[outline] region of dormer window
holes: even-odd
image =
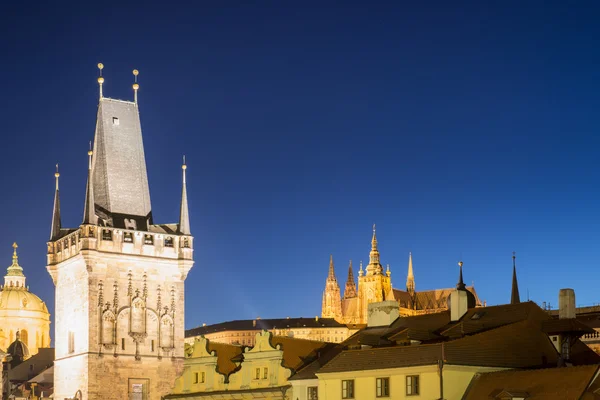
[[[119,118],[117,117],[113,117],[113,125],[118,126],[119,124]]]
[[[124,235],[124,239],[123,237],[124,242],[131,243],[133,242],[133,234],[130,232],[125,232]]]
[[[171,237],[166,237],[164,243],[165,247],[173,247],[173,238]]]
[[[146,234],[144,238],[144,244],[149,245],[153,245],[153,237],[154,236]]]
[[[112,231],[108,229],[103,229],[102,234],[102,240],[111,241],[112,241]]]

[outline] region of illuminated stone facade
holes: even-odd
[[[8,268],[0,294],[0,349],[6,350],[10,344],[14,342],[19,331],[21,340],[28,347],[30,356],[38,353],[38,348],[50,347],[50,315],[45,303],[37,296],[29,291],[23,269],[18,263],[17,244],[13,244],[14,251],[11,264]]]
[[[88,180],[83,223],[76,229],[61,228],[57,171],[51,239],[48,243],[47,268],[56,287],[56,314],[54,380],[54,397],[58,399],[72,398],[80,394],[83,399],[116,399],[157,400],[171,391],[177,376],[182,372],[184,352],[184,281],[193,263],[193,239],[190,234],[185,183],[185,168],[179,223],[159,225],[153,223],[137,101],[137,87],[136,83],[136,102],[130,102],[100,97],[93,152],[89,151]]]
[[[256,337],[256,333],[265,330],[270,332],[274,335],[278,336],[324,342],[339,343],[343,341],[363,327],[365,325],[344,325],[331,318],[317,318],[258,319],[230,321],[222,323],[194,328],[186,331],[186,343],[192,345],[197,338],[204,337],[212,342],[240,345],[253,346]]]
[[[453,289],[439,289],[427,291],[416,291],[412,260],[412,255],[409,255],[408,271],[406,285],[406,290],[393,289],[391,281],[391,272],[388,265],[385,272],[380,262],[379,248],[374,225],[368,266],[363,270],[362,261],[358,273],[358,289],[355,284],[351,261],[343,298],[340,293],[340,287],[335,274],[333,257],[330,258],[329,272],[323,294],[321,317],[326,318],[333,318],[340,323],[361,325],[367,323],[368,317],[368,304],[391,300],[398,301],[399,312],[401,316],[408,316],[439,312],[447,309],[448,297]],[[466,289],[472,293],[476,300],[477,306],[482,306],[473,286],[467,286]]]

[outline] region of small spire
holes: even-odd
[[[133,88],[134,90],[134,103],[137,104],[137,95],[139,87],[139,85],[137,81],[137,76],[139,75],[139,71],[136,69],[133,70],[134,80]],[[185,162],[184,163],[185,165]]]
[[[457,285],[456,284],[456,289],[461,290],[466,290],[466,285],[464,284],[463,277],[463,271],[462,266],[463,268],[463,262],[459,260],[458,264],[460,268],[459,281]]]
[[[59,178],[60,174],[58,170],[58,164],[56,164],[56,168],[55,177],[56,183],[54,203],[53,215],[52,222],[50,241],[57,239],[60,235],[61,224],[60,211],[59,188]]]
[[[344,294],[344,298],[352,298],[357,296],[356,290],[356,286],[353,274],[352,260],[350,260],[348,270],[348,275]]]
[[[520,303],[520,299],[518,285],[516,271],[516,254],[514,251],[512,256],[513,262],[513,274],[512,281],[511,300],[511,304],[516,304]]]
[[[389,263],[386,266],[386,274],[388,277],[391,276],[390,266]]]
[[[359,264],[359,276],[363,276],[364,273],[363,268],[363,264],[362,259]]]
[[[336,281],[335,273],[334,268],[334,264],[332,255],[330,255],[329,270],[328,276],[328,280],[335,281]]]
[[[103,88],[104,79],[102,76],[102,71],[104,67],[105,66],[101,63],[98,63],[99,75],[98,79],[97,79],[99,86],[99,91],[100,99],[104,98],[103,97],[103,92],[102,88]]]
[[[8,267],[7,272],[7,276],[24,276],[23,272],[23,268],[19,265],[18,260],[17,250],[18,246],[16,242],[14,242],[12,246],[13,248],[12,265]]]
[[[414,273],[413,272],[412,254],[413,253],[409,252],[408,271],[407,276],[406,287],[408,292],[412,294],[414,293],[415,289]]]
[[[88,157],[88,175],[86,191],[86,200],[84,206],[84,213],[83,224],[96,224],[97,220],[95,213],[95,206],[93,189],[92,174],[92,157],[93,153],[92,148],[92,143],[90,140],[89,144]]]
[[[380,274],[383,269],[380,263],[380,255],[378,249],[378,244],[376,234],[376,226],[377,225],[373,224],[373,228],[372,245],[370,253],[370,260],[369,264],[366,269],[367,275]]]
[[[182,172],[182,193],[180,209],[179,233],[183,235],[191,235],[189,216],[189,210],[187,196],[186,171],[187,167],[185,158],[185,154],[183,157]]]

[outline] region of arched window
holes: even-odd
[[[102,322],[102,344],[108,345],[115,343],[115,334],[114,336],[115,328],[115,317],[112,311],[107,310],[103,313]]]
[[[24,329],[20,331],[20,338],[23,343],[27,346],[29,346],[28,338],[28,334],[27,330]]]
[[[163,348],[173,348],[173,321],[170,316],[166,315],[161,319],[160,328],[160,346]]]

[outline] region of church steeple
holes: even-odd
[[[96,224],[97,218],[95,212],[94,198],[92,176],[92,157],[93,153],[90,141],[90,148],[88,152],[88,174],[86,190],[86,198],[84,208],[83,224]]]
[[[352,261],[350,260],[348,271],[348,275],[346,285],[345,287],[344,298],[352,298],[357,296],[356,287],[356,286],[353,274]]]
[[[334,318],[338,319],[342,316],[341,305],[341,297],[340,288],[335,275],[333,259],[332,255],[330,255],[329,271],[323,295],[322,308],[322,312],[321,316],[324,318]]]
[[[376,227],[374,223],[373,228],[373,234],[371,243],[370,260],[369,264],[366,269],[367,275],[382,274],[383,269],[380,263],[380,255],[378,249],[378,244],[376,234]]]
[[[511,300],[511,304],[516,304],[520,303],[520,299],[518,285],[516,271],[516,254],[517,253],[513,252],[513,272],[512,281]]]
[[[191,233],[190,229],[189,214],[187,195],[186,182],[186,171],[187,167],[185,159],[185,155],[183,158],[182,171],[182,193],[180,209],[180,217],[178,227],[179,233],[185,235],[190,235]]]
[[[412,257],[412,253],[409,253],[408,270],[406,285],[407,292],[411,294],[411,295],[414,294],[415,290],[415,283],[413,271]]]
[[[56,164],[55,181],[55,192],[53,213],[51,230],[50,241],[54,240],[60,237],[61,222],[60,209],[59,186],[59,177],[60,175],[58,171],[58,164]]]

